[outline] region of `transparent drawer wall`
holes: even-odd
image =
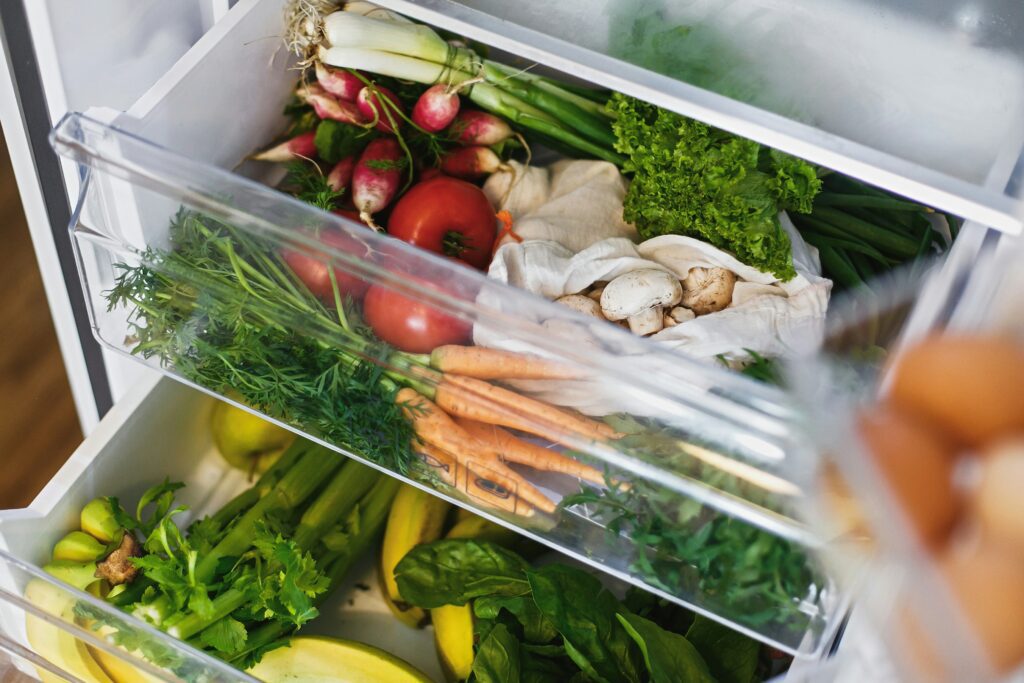
[[[925,513],[915,508],[913,521],[869,451],[857,421],[885,400],[900,354],[924,338],[937,333],[1014,335],[1020,340],[1024,284],[1019,265],[1023,247],[1016,238],[983,240],[971,260],[959,259],[927,273],[902,273],[887,282],[883,295],[836,302],[823,349],[815,355],[793,361],[790,374],[816,452],[793,456],[802,485],[814,494],[806,497],[808,519],[813,519],[832,575],[851,590],[859,612],[871,625],[870,640],[895,681],[976,681],[1017,680],[1023,668],[1018,664],[1013,673],[995,671],[988,662],[981,642],[940,569],[939,548],[926,548],[914,529]],[[968,499],[981,474],[967,456],[960,460],[957,494]],[[956,542],[965,553],[980,541],[976,529],[946,543],[946,551]],[[907,441],[901,446],[911,452],[927,451],[927,443]],[[870,562],[870,580],[847,569]],[[923,472],[918,486],[926,486],[930,476]],[[889,352],[880,356],[876,345],[884,346]],[[993,600],[993,595],[979,595],[977,600]],[[880,660],[875,671],[885,670]]]
[[[287,197],[263,185],[187,159],[82,116],[70,116],[57,127],[54,138],[59,151],[87,168],[86,189],[75,218],[74,231],[98,339],[198,388],[248,402],[286,426],[521,531],[573,557],[700,611],[787,651],[815,656],[828,644],[845,603],[811,558],[810,537],[790,513],[801,492],[783,474],[791,436],[781,416],[782,394],[740,376],[693,362],[628,333],[487,279],[483,275]],[[427,357],[406,354],[370,341],[359,323],[358,307],[345,305],[343,316],[311,295],[284,267],[281,251],[300,253],[333,266],[337,282],[368,284],[472,328],[475,339],[546,359],[571,379],[530,381],[516,389],[436,371]],[[532,445],[563,452],[558,467],[574,476],[503,464],[496,451],[470,449],[427,399],[456,414],[481,413],[527,437]],[[336,230],[341,248],[327,248],[310,234]],[[290,294],[272,299],[266,295],[279,284]]]
[[[831,0],[809,3],[796,0],[737,0],[733,2],[658,0],[569,0],[557,3],[510,3],[499,0],[379,0],[381,5],[650,102],[879,185],[932,206],[1014,233],[1021,231],[1021,165],[1024,135],[1019,122],[1024,111],[1024,55],[1018,38],[1024,23],[1024,6],[1009,0],[983,0],[967,3],[950,0]]]
[[[167,478],[187,484],[177,497],[190,511],[181,518],[187,522],[214,512],[250,485],[245,474],[228,466],[216,450],[208,427],[214,400],[183,385],[164,378],[136,388],[113,409],[30,506],[22,510],[0,511],[0,649],[9,653],[16,668],[47,681],[84,681],[88,683],[172,681],[253,681],[257,680],[121,611],[105,601],[71,587],[40,569],[49,559],[55,542],[78,526],[80,509],[96,496],[113,495],[131,506],[145,490]],[[320,616],[303,630],[303,635],[326,635],[371,644],[406,660],[437,682],[444,679],[434,651],[433,633],[428,629],[410,629],[394,618],[381,595],[371,557],[356,564],[349,576],[320,610]],[[130,652],[117,643],[129,643],[135,648]]]

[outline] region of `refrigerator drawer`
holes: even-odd
[[[295,85],[279,42],[258,38],[280,32],[280,2],[251,0],[237,4],[151,92],[160,94],[108,126],[89,116],[70,116],[57,127],[53,138],[59,153],[80,163],[86,178],[72,228],[97,338],[105,345],[206,391],[238,401],[292,429],[530,536],[570,556],[725,623],[784,651],[814,658],[824,654],[845,609],[845,600],[813,560],[815,542],[792,513],[801,492],[786,477],[786,456],[794,447],[783,393],[720,368],[702,364],[453,263],[378,234],[228,171],[284,126],[280,111]],[[507,386],[446,372],[439,359],[397,351],[366,336],[357,308],[335,309],[344,289],[366,290],[440,317],[457,329],[497,341],[504,351],[538,357],[567,378]],[[475,453],[449,424],[418,419],[432,415],[429,401],[515,429],[541,468],[504,464],[490,451]],[[281,261],[287,252],[331,271],[340,296],[327,307],[296,283]],[[214,246],[219,273],[171,255],[187,241],[200,250]],[[330,230],[342,238],[329,248],[309,235]],[[152,302],[173,302],[162,318]]]
[[[46,680],[127,681],[175,680],[254,681],[243,673],[121,611],[102,600],[69,586],[40,569],[50,558],[55,543],[78,526],[81,507],[98,496],[114,496],[132,505],[146,489],[168,479],[186,484],[178,496],[192,520],[211,514],[248,486],[247,475],[227,465],[214,446],[210,429],[210,413],[215,400],[165,378],[138,388],[116,405],[27,509],[0,512],[0,649],[28,654],[19,667]],[[444,680],[435,655],[432,630],[409,628],[394,618],[382,598],[371,551],[321,609],[319,617],[302,630],[303,635],[326,635],[371,644],[399,656],[439,682]],[[105,671],[118,668],[112,657],[135,668],[134,674],[106,677],[95,669],[96,660]],[[132,654],[112,643],[115,630],[122,642],[131,642],[137,649]],[[94,628],[97,620],[106,626]]]

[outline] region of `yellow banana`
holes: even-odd
[[[446,677],[450,681],[462,681],[467,679],[471,673],[474,656],[474,627],[472,609],[470,605],[448,605],[429,610],[434,629],[436,648],[439,660]]]
[[[474,626],[472,608],[470,604],[464,605],[449,605],[429,610],[434,629],[436,651],[443,670],[449,681],[464,681],[470,676],[474,657]],[[446,533],[446,538],[470,538],[489,541],[508,547],[515,544],[520,538],[517,534],[482,517],[470,513],[458,516],[455,525]]]
[[[445,519],[451,506],[447,502],[412,486],[404,485],[399,489],[390,509],[382,547],[379,574],[382,591],[386,603],[398,619],[412,627],[421,627],[427,618],[423,609],[403,603],[393,571],[399,562],[414,546],[441,538]]]

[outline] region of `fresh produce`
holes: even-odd
[[[126,268],[110,295],[111,306],[129,305],[140,354],[158,358],[190,380],[218,392],[236,391],[250,405],[355,451],[391,470],[406,472],[423,462],[421,446],[412,440],[416,430],[397,396],[404,387],[414,387],[425,399],[436,398],[462,417],[515,429],[521,426],[573,443],[572,431],[581,430],[576,439],[614,439],[616,430],[484,381],[425,367],[429,359],[409,355],[379,341],[365,323],[374,319],[351,300],[336,301],[333,309],[296,284],[275,245],[198,214],[183,212],[171,226],[172,251],[148,253],[142,266]],[[478,476],[446,482],[464,492],[471,487],[480,504],[492,503],[507,511],[531,515],[534,508],[513,496],[496,494],[502,487],[491,476],[530,496],[546,510],[554,510],[553,502],[521,484],[494,450],[482,455],[477,444],[470,442],[451,453],[448,438],[430,442],[445,463],[457,456],[471,460]],[[530,377],[551,371],[551,363],[540,359],[506,353],[481,356],[501,365],[503,378],[513,369]],[[448,350],[437,359],[460,359],[466,367],[467,352]],[[475,365],[479,368],[480,355],[470,351],[469,373]],[[363,305],[369,306],[375,296],[370,290]],[[245,274],[244,288],[238,280],[239,267]],[[447,341],[436,339],[426,352]],[[518,413],[515,424],[506,418]],[[280,320],[297,322],[283,327]]]
[[[356,99],[356,105],[363,118],[371,123],[379,131],[383,133],[393,133],[399,128],[401,120],[399,116],[401,110],[401,103],[395,94],[383,86],[370,85],[362,88],[359,92]],[[382,102],[386,99],[388,104]]]
[[[72,531],[55,544],[52,557],[53,561],[66,561],[86,563],[95,561],[106,553],[106,544],[100,542],[96,537],[81,531]]]
[[[471,335],[471,324],[442,311],[434,305],[416,300],[380,285],[371,286],[365,297],[363,313],[366,321],[377,337],[403,351],[411,353],[428,353],[439,346],[467,342]]]
[[[356,162],[356,156],[346,156],[339,161],[333,166],[326,179],[327,185],[333,190],[337,192],[344,192],[351,182]]]
[[[218,451],[230,465],[248,472],[264,472],[295,439],[295,434],[268,421],[259,416],[225,402],[220,401],[215,404],[211,413],[211,432]]]
[[[34,651],[61,669],[88,683],[114,683],[89,652],[84,642],[69,632],[29,612],[26,616],[26,633],[28,641]],[[24,591],[25,600],[44,612],[64,621],[74,621],[76,601],[73,596],[58,588],[35,578],[27,584]],[[43,683],[63,683],[64,679],[41,668],[36,668]]]
[[[467,147],[474,146],[493,146],[513,137],[514,133],[510,126],[502,118],[477,110],[464,110],[457,115],[452,124],[452,133],[459,144]]]
[[[315,65],[315,74],[318,83],[327,93],[343,101],[354,102],[360,91],[364,89],[364,80],[354,73],[348,70],[330,69],[318,61]]]
[[[661,234],[690,234],[735,254],[743,262],[787,280],[794,276],[789,239],[777,218],[780,210],[808,213],[821,184],[814,168],[805,162],[651,105],[622,95],[613,95],[608,107],[615,115],[613,126],[617,139],[615,148],[629,158],[622,169],[633,177],[624,204],[624,219],[636,224],[640,236],[645,239]]]
[[[1021,398],[1024,367],[1024,351],[1020,341],[1006,335],[953,333],[931,335],[900,350],[888,372],[891,378],[885,402],[865,410],[858,423],[861,440],[870,453],[877,472],[917,536],[921,553],[934,556],[963,616],[995,671],[1007,671],[1024,660],[1024,638],[1018,629],[1007,628],[1014,614],[1024,608],[1024,565],[1020,517],[1019,490],[1024,484],[1024,402]],[[918,612],[909,612],[907,637],[922,653],[944,646]],[[973,464],[978,475],[965,480],[957,474]]]
[[[195,521],[183,532],[173,519],[186,510],[173,499],[181,484],[163,483],[144,493],[133,515],[123,510],[116,499],[100,497],[85,507],[92,519],[104,513],[108,521],[89,528],[108,528],[116,524],[120,545],[82,566],[78,588],[95,588],[112,603],[179,638],[239,665],[248,666],[259,660],[263,654],[286,643],[287,636],[317,615],[317,604],[341,581],[354,560],[368,548],[381,529],[397,483],[368,468],[304,441],[294,443],[252,488],[241,493],[213,516]],[[76,614],[89,620],[95,630],[103,629],[111,643],[131,650],[144,646],[133,631],[122,630],[121,623],[84,604],[76,606]],[[161,659],[158,652],[143,648],[143,653],[155,666],[173,666],[173,659]],[[46,570],[63,579],[74,578],[55,561]]]
[[[461,656],[448,667],[456,678],[498,682],[527,679],[527,675],[555,675],[567,679],[584,674],[587,678],[610,681],[753,681],[758,664],[758,645],[712,622],[686,614],[679,607],[668,611],[687,633],[673,633],[656,623],[650,602],[636,601],[634,607],[648,615],[643,617],[615,598],[593,575],[569,565],[549,564],[535,568],[514,552],[485,541],[448,539],[415,547],[398,565],[394,574],[404,597],[446,619],[471,619],[479,637],[469,667]],[[450,629],[466,632],[465,622]],[[451,607],[467,609],[436,612]],[[708,662],[714,663],[714,678]]]
[[[929,255],[941,252],[949,246],[946,239],[936,228],[931,219],[937,217],[948,225],[950,238],[956,238],[958,223],[953,217],[938,215],[929,208],[836,173],[823,173],[823,191],[816,197],[810,214],[791,214],[791,218],[805,240],[818,249],[823,273],[834,281],[838,288],[860,286],[878,274]]]
[[[369,284],[366,280],[355,275],[344,268],[330,266],[327,260],[327,256],[296,249],[281,249],[281,259],[309,291],[313,295],[326,304],[336,306],[347,297],[357,301],[363,298],[369,288]],[[369,250],[365,243],[347,233],[332,228],[328,228],[313,237],[327,250],[333,250],[356,257],[365,258],[369,256]]]
[[[316,132],[310,131],[296,136],[284,142],[253,156],[256,160],[272,162],[284,162],[291,161],[297,158],[312,158],[317,152],[317,147],[315,143]]]
[[[419,183],[410,188],[395,205],[387,224],[387,232],[392,236],[430,251],[459,259],[479,269],[485,269],[490,261],[497,225],[494,211],[489,201],[480,188],[467,182],[453,178],[439,176]]]
[[[384,137],[373,140],[363,152],[354,170],[352,180],[352,198],[363,222],[378,230],[371,217],[386,208],[394,198],[399,189],[403,159],[400,147],[394,138]]]
[[[457,90],[441,83],[429,87],[417,100],[411,114],[412,122],[427,133],[438,133],[451,125],[460,109],[460,99]]]
[[[423,610],[405,602],[394,579],[394,568],[406,553],[417,545],[435,540],[441,537],[445,520],[451,506],[446,501],[415,487],[405,484],[400,487],[390,509],[380,557],[379,577],[382,583],[382,592],[389,607],[398,619],[407,625],[414,628],[423,624],[427,615]]]
[[[318,637],[299,637],[291,640],[287,646],[271,651],[246,672],[266,683],[368,683],[372,681],[386,681],[390,683],[431,683],[429,678],[407,663],[384,651],[361,643]]]
[[[474,81],[464,92],[467,98],[480,108],[500,117],[493,120],[492,125],[508,128],[507,121],[544,136],[581,153],[621,164],[623,159],[611,149],[610,119],[598,104],[567,90],[553,81],[511,71],[503,65],[481,59],[466,48],[452,46],[429,27],[384,16],[365,16],[355,11],[336,11],[316,22],[304,15],[291,26],[289,42],[298,48],[304,58],[312,58],[330,67],[359,70],[381,76],[433,86],[439,84],[455,87]],[[490,145],[491,134],[480,138],[470,135],[475,144]],[[308,32],[312,26],[318,27],[312,36]],[[457,118],[452,125],[458,131],[459,122]]]
[[[300,86],[296,93],[299,98],[313,108],[319,118],[357,126],[361,126],[368,122],[356,104],[334,98],[325,91],[323,87],[316,83]]]
[[[441,171],[448,175],[465,179],[477,179],[485,177],[505,167],[500,158],[491,148],[482,146],[471,146],[453,150],[444,154],[441,160]]]
[[[557,361],[484,347],[470,346],[446,345],[435,348],[431,353],[430,363],[432,367],[446,373],[488,380],[515,379],[578,379],[582,372]]]

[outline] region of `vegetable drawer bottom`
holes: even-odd
[[[132,505],[147,488],[167,478],[187,484],[178,494],[190,518],[213,512],[248,485],[244,474],[227,466],[214,448],[208,423],[214,400],[174,381],[162,379],[127,396],[109,414],[27,509],[0,512],[0,648],[14,655],[15,665],[27,674],[50,680],[75,680],[74,651],[84,646],[118,656],[140,670],[139,680],[179,680],[101,639],[101,632],[82,627],[79,616],[87,609],[103,610],[103,620],[132,635],[141,652],[157,653],[188,680],[221,681],[253,680],[242,673],[122,613],[106,603],[54,580],[39,568],[48,561],[55,542],[78,525],[79,511],[96,496],[113,495]],[[410,629],[393,617],[380,595],[371,551],[351,573],[345,585],[322,607],[320,616],[303,629],[303,635],[325,635],[364,642],[392,652],[439,682],[444,680],[436,658],[432,631]],[[48,646],[39,646],[39,637],[29,638],[27,621],[47,632]]]

